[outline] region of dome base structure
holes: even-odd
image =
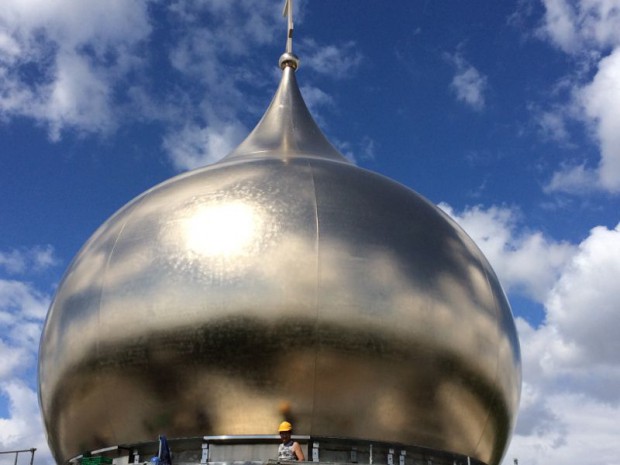
[[[485,465],[484,463],[463,455],[416,446],[340,438],[313,437],[293,434],[292,439],[300,444],[305,460],[296,462],[282,462],[277,460],[280,437],[272,435],[257,435],[255,436],[209,436],[177,439],[169,442],[172,453],[172,462],[176,465],[275,465],[282,463],[348,465],[353,464],[386,465]],[[126,444],[93,451],[86,455],[92,458],[110,462],[114,465],[150,464],[151,457],[157,456],[159,444],[153,441],[134,444]],[[80,463],[83,455],[70,458],[70,463]]]

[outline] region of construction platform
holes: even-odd
[[[295,435],[291,438],[300,444],[307,460],[298,465],[333,464],[343,465],[358,464],[381,465],[486,465],[482,462],[464,455],[412,445],[393,444],[373,441],[339,438],[331,438]],[[279,435],[258,435],[254,436],[206,436],[200,437],[168,439],[173,465],[276,465],[280,463],[291,463],[277,461],[278,447],[281,441]],[[69,463],[77,465],[96,457],[101,457],[100,462],[115,465],[151,465],[151,458],[158,455],[159,442],[155,440],[151,442],[119,445],[86,452],[70,459]]]

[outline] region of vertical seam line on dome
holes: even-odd
[[[320,349],[320,341],[318,340],[319,312],[319,294],[320,272],[321,267],[319,245],[320,247],[320,233],[317,195],[314,172],[311,162],[305,161],[309,171],[313,195],[313,201],[315,224],[315,255],[316,259],[315,280],[315,336],[315,355],[313,375],[313,387],[312,410],[310,426],[310,434],[312,435],[314,423],[317,392],[318,353]]]

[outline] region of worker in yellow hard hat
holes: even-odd
[[[278,461],[304,461],[305,459],[303,452],[299,443],[291,439],[292,431],[292,424],[284,420],[280,425],[278,430],[281,438],[282,443],[280,445],[278,451]]]

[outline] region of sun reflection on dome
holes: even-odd
[[[251,206],[241,202],[202,206],[191,216],[187,218],[183,226],[184,232],[183,236],[188,249],[199,255],[209,257],[231,257],[247,253],[252,246],[254,237],[261,229],[262,219]]]

